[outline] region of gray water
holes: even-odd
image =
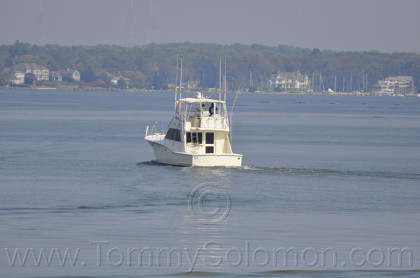
[[[152,150],[143,139],[145,127],[159,121],[165,128],[172,115],[173,95],[165,93],[14,91],[0,91],[0,277],[206,277],[420,277],[420,98],[411,98],[269,95],[240,95],[233,119],[232,150],[245,156],[242,168],[196,168],[165,166],[155,163]],[[233,94],[227,100],[232,104]]]

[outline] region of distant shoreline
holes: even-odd
[[[34,90],[45,91],[82,92],[91,92],[95,91],[112,92],[135,92],[158,93],[174,93],[173,89],[167,90],[161,90],[139,89],[130,89],[108,88],[95,87],[79,88],[65,88],[43,87],[21,88],[23,87],[0,87],[0,91],[6,91],[4,90],[13,91],[21,91]],[[228,91],[227,94],[233,94],[237,93],[242,94],[267,95],[298,95],[331,96],[367,96],[390,97],[420,97],[420,94],[410,95],[384,95],[382,96],[369,93],[354,92],[352,93],[345,92],[321,93],[289,92],[265,92],[261,91],[257,92],[250,92],[242,91],[238,92],[234,91]],[[217,93],[204,90],[201,92],[208,93]]]

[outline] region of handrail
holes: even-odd
[[[150,129],[148,125],[146,128],[146,137],[150,135],[154,135],[165,134],[165,133],[162,126],[160,122],[155,122]],[[158,131],[159,126],[161,132],[158,132],[159,130]]]

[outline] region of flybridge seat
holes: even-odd
[[[215,129],[228,130],[228,124],[227,119],[223,117],[213,116],[202,116],[201,118],[198,116],[189,116],[185,124],[185,130],[198,129]]]

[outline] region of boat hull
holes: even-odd
[[[242,166],[242,155],[238,154],[192,154],[186,153],[174,152],[170,149],[162,144],[158,142],[151,141],[146,139],[151,146],[154,152],[156,160],[159,163],[180,166],[189,166],[212,167],[220,166],[229,167],[238,167]]]

